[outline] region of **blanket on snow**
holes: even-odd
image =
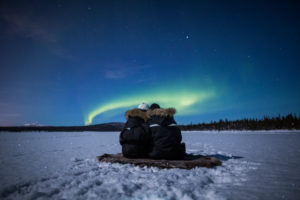
[[[136,166],[145,167],[170,168],[191,169],[197,167],[204,167],[211,168],[216,166],[220,166],[222,163],[220,160],[214,157],[210,157],[199,155],[197,155],[187,154],[183,160],[156,160],[148,158],[127,158],[123,157],[122,153],[117,153],[119,154],[104,154],[100,156],[97,157],[98,161],[101,162],[117,163],[124,164],[131,164]]]

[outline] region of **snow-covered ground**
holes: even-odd
[[[300,194],[300,132],[295,131],[257,132],[248,132],[227,131],[223,132],[183,132],[183,140],[186,144],[188,152],[197,154],[214,155],[218,157],[223,161],[223,165],[212,169],[200,168],[189,170],[176,169],[162,170],[155,168],[141,168],[128,165],[100,163],[96,162],[96,156],[106,153],[115,153],[120,152],[121,148],[118,142],[119,133],[109,132],[24,132],[16,133],[0,132],[0,199],[297,199]]]

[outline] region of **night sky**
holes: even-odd
[[[141,102],[152,103],[159,103],[164,107],[175,107],[178,111],[174,119],[181,124],[204,122],[222,119],[261,118],[265,115],[273,116],[291,113],[300,114],[300,5],[295,1],[147,1],[140,0],[134,1],[64,1],[0,1],[0,126],[19,125],[36,122],[45,125],[74,125],[93,124],[117,121],[125,121],[124,113],[127,109],[135,107]]]

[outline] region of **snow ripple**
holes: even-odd
[[[202,168],[196,168],[191,170],[175,169],[141,168],[127,164],[127,165],[104,163],[99,163],[93,159],[82,159],[74,158],[70,160],[73,163],[68,171],[57,175],[10,186],[2,189],[0,196],[1,199],[77,199],[139,199],[143,200],[160,199],[181,199],[185,200],[194,199],[225,199],[222,193],[228,185],[236,184],[237,185],[242,184],[246,179],[246,172],[255,168],[255,163],[251,163],[233,159],[223,162],[223,166],[217,167],[212,169]]]

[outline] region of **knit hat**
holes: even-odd
[[[160,107],[158,104],[154,103],[150,106],[151,111],[152,110],[161,108]]]
[[[148,104],[144,103],[141,103],[138,107],[139,109],[147,111],[149,108]]]

